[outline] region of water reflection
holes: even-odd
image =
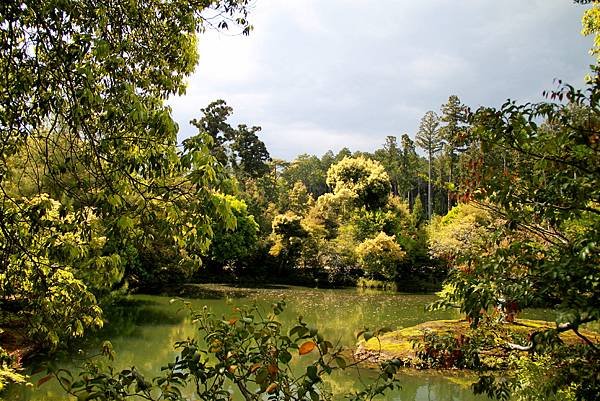
[[[355,344],[354,333],[366,326],[373,328],[388,326],[395,328],[411,326],[428,320],[457,318],[453,311],[426,312],[424,306],[434,300],[435,296],[378,292],[359,293],[355,290],[319,290],[296,287],[276,286],[250,289],[218,286],[202,286],[197,288],[187,288],[185,292],[195,295],[190,301],[194,308],[209,307],[217,317],[231,318],[235,306],[255,304],[268,310],[273,302],[285,299],[287,304],[286,310],[279,317],[284,326],[291,327],[301,314],[306,321],[318,328],[325,337],[349,347]],[[135,365],[142,373],[151,376],[160,373],[160,367],[173,359],[176,354],[172,346],[178,340],[195,337],[196,329],[179,303],[170,303],[170,297],[136,295],[119,304],[107,314],[108,324],[105,329],[86,341],[84,349],[95,352],[103,339],[110,339],[117,354],[116,367],[120,370]],[[406,401],[419,400],[481,400],[486,398],[473,396],[461,374],[454,380],[433,372],[409,372],[401,376],[402,389],[393,394],[389,394],[385,399]],[[327,382],[331,392],[342,401],[344,393],[360,391],[362,382],[368,382],[375,377],[374,370],[353,370],[337,373]],[[7,399],[18,401],[55,401],[67,399],[56,382],[48,382],[39,389],[12,388]],[[76,363],[66,359],[61,362],[64,367],[72,368]]]

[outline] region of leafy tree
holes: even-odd
[[[383,278],[387,280],[392,280],[396,277],[397,271],[397,266],[406,259],[406,254],[395,240],[395,236],[390,236],[381,231],[378,235],[371,239],[368,239],[357,246],[356,251],[360,264],[368,276],[378,279]]]
[[[230,168],[239,179],[258,178],[268,173],[270,169],[269,163],[271,159],[266,147],[256,134],[261,128],[255,126],[251,127],[241,124],[234,128],[226,121],[233,113],[233,109],[222,100],[218,100],[211,103],[201,111],[203,115],[200,119],[191,120],[191,124],[197,127],[200,133],[209,134],[212,139],[211,152],[221,164]]]
[[[287,166],[282,173],[281,176],[287,182],[289,186],[293,186],[297,182],[302,182],[307,190],[315,199],[319,196],[327,192],[326,175],[327,170],[332,161],[327,162],[326,167],[318,157],[305,154],[300,155]]]
[[[363,205],[368,209],[378,208],[386,204],[390,191],[389,177],[381,164],[375,161],[361,157],[357,158],[346,158],[331,167],[327,174],[327,183],[333,190],[335,195],[345,190],[355,195],[358,205]]]
[[[434,155],[441,150],[442,143],[439,134],[439,118],[435,112],[429,110],[422,119],[420,125],[419,130],[416,135],[416,144],[420,147],[425,150],[428,156],[428,202],[427,207],[428,219],[431,219],[432,213],[432,160]]]
[[[419,227],[425,220],[425,213],[420,197],[417,197],[416,201],[415,201],[411,215],[412,221],[415,227]]]
[[[402,151],[398,146],[396,137],[392,136],[387,136],[386,141],[382,149],[375,150],[374,158],[380,162],[385,167],[390,179],[393,194],[398,195],[399,193],[399,188],[402,174],[406,172],[402,170]]]
[[[273,245],[269,253],[273,256],[280,258],[280,272],[285,267],[289,268],[294,267],[296,262],[300,256],[302,251],[303,240],[308,237],[308,233],[302,224],[302,217],[290,212],[275,216],[272,224],[273,230]]]
[[[190,2],[115,1],[110,4],[99,4],[83,1],[60,3],[42,0],[37,2],[10,2],[0,6],[0,67],[4,75],[0,121],[0,326],[23,331],[14,338],[27,338],[38,345],[55,346],[69,337],[81,336],[86,328],[100,326],[101,320],[96,295],[109,291],[125,276],[131,247],[139,243],[147,245],[153,240],[146,229],[150,225],[192,260],[198,260],[210,243],[211,221],[217,215],[232,224],[229,210],[214,206],[219,204],[214,194],[220,183],[220,174],[207,146],[206,133],[185,144],[183,151],[177,151],[177,128],[164,101],[168,96],[185,91],[185,78],[192,72],[197,60],[196,34],[203,29],[204,18],[201,12],[211,9],[223,18],[236,20],[246,34],[251,28],[245,18],[247,1],[227,0],[198,3]],[[9,188],[21,187],[13,181],[16,170],[31,183],[27,194],[17,194]],[[22,168],[14,169],[17,159],[26,160]]]
[[[202,114],[201,119],[193,119],[190,123],[196,127],[201,132],[209,134],[213,141],[211,149],[211,152],[222,165],[227,165],[229,158],[228,150],[225,144],[232,140],[234,136],[232,127],[227,123],[227,119],[233,114],[233,108],[227,105],[224,100],[218,100],[210,103],[206,108],[200,110]]]
[[[489,235],[493,228],[490,213],[484,209],[472,204],[460,204],[445,216],[434,218],[427,228],[428,233],[430,254],[435,258],[446,261],[449,266],[456,267],[456,263],[460,260],[464,260],[467,255],[487,252],[485,240]]]
[[[210,250],[210,255],[211,259],[222,264],[233,263],[237,262],[249,256],[255,250],[258,240],[257,233],[259,228],[253,216],[248,214],[246,203],[230,195],[218,195],[227,202],[236,220],[235,228],[229,230],[221,222],[217,222],[214,227],[214,235]]]
[[[495,217],[505,221],[490,238],[487,253],[468,255],[465,262],[468,268],[454,270],[449,280],[455,291],[447,293],[447,301],[460,306],[475,326],[482,320],[482,312],[509,301],[522,308],[551,302],[557,310],[556,329],[540,330],[521,344],[506,344],[510,349],[530,352],[537,356],[550,358],[553,368],[552,391],[556,392],[574,384],[577,400],[595,399],[600,392],[600,382],[597,361],[600,356],[597,345],[578,331],[581,325],[600,320],[598,291],[600,280],[600,237],[600,211],[598,207],[600,196],[600,153],[598,128],[600,124],[600,78],[595,74],[585,93],[567,85],[548,95],[552,98],[566,101],[519,105],[509,101],[499,109],[481,108],[472,115],[473,131],[481,150],[480,159],[471,172],[473,179],[463,185],[472,201],[488,207]],[[517,373],[510,381],[498,382],[489,376],[482,377],[476,390],[502,396],[520,385],[521,376]],[[583,340],[579,346],[566,346],[557,339],[558,333],[572,331]]]
[[[261,127],[248,127],[242,124],[237,129],[234,133],[233,143],[231,145],[231,153],[230,160],[233,167],[234,171],[240,171],[244,176],[248,176],[252,178],[258,178],[268,173],[270,169],[268,163],[271,159],[265,145],[258,137],[256,133],[260,131]]]
[[[302,182],[296,182],[294,185],[287,198],[287,207],[284,208],[284,210],[289,210],[299,215],[303,216],[307,214],[308,210],[315,204],[313,199]]]
[[[466,150],[468,136],[467,113],[467,107],[462,104],[457,95],[451,95],[446,103],[441,108],[442,113],[441,120],[444,124],[440,129],[440,136],[444,142],[443,147],[445,153],[448,158],[448,184],[447,199],[448,205],[447,210],[450,211],[452,207],[451,190],[454,184],[453,175],[457,152]]]

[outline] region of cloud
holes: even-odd
[[[580,37],[580,19],[584,8],[563,0],[507,0],[499,2],[431,0],[413,1],[319,0],[286,1],[276,0],[257,0],[250,16],[255,28],[249,37],[233,37],[213,32],[204,33],[199,42],[201,59],[196,72],[189,80],[189,88],[186,97],[169,99],[181,128],[180,139],[193,134],[186,121],[198,117],[198,110],[217,98],[225,99],[234,109],[233,122],[262,126],[265,143],[275,157],[290,159],[303,152],[319,154],[346,146],[356,150],[371,150],[380,146],[387,135],[415,134],[420,118],[429,110],[436,110],[454,93],[470,106],[486,105],[497,106],[509,97],[524,101],[540,100],[542,91],[550,87],[555,77],[580,85],[591,60],[587,52],[592,39]]]

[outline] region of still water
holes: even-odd
[[[197,298],[191,300],[193,306],[198,309],[206,306],[218,316],[231,317],[234,307],[255,304],[268,310],[274,301],[285,300],[287,306],[280,319],[284,327],[291,327],[300,315],[312,325],[317,327],[324,337],[350,347],[355,344],[354,333],[364,327],[375,328],[387,326],[395,329],[410,326],[430,320],[458,318],[457,313],[450,311],[426,312],[425,305],[435,300],[435,296],[368,291],[362,292],[356,289],[326,290],[279,286],[247,289],[222,286],[202,286]],[[101,342],[106,339],[112,342],[116,355],[115,366],[120,369],[136,366],[141,372],[149,377],[159,373],[160,367],[173,360],[176,354],[172,345],[179,340],[194,337],[195,331],[187,312],[181,310],[181,304],[170,302],[171,297],[136,295],[130,297],[108,314],[108,323],[104,329],[81,345],[81,353],[85,355],[98,349]],[[385,399],[399,401],[429,401],[484,400],[488,398],[472,395],[468,385],[474,379],[461,373],[415,372],[410,371],[401,375],[402,390],[387,394]],[[36,388],[13,387],[5,399],[17,401],[47,401],[70,400],[54,380]],[[339,399],[343,399],[343,394],[361,389],[361,381],[367,381],[374,376],[374,371],[353,369],[333,376],[328,382],[330,389]],[[71,369],[78,364],[71,359],[78,357],[76,353],[60,364]]]

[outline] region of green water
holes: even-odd
[[[199,308],[206,306],[218,316],[231,317],[235,306],[256,304],[267,309],[275,301],[285,299],[287,306],[280,318],[284,326],[291,326],[300,314],[306,321],[319,328],[324,337],[350,347],[355,344],[354,332],[366,326],[372,328],[387,326],[395,329],[414,325],[428,320],[458,318],[456,314],[448,311],[426,312],[424,306],[436,298],[432,295],[422,295],[376,292],[360,292],[354,289],[342,290],[325,290],[278,286],[256,289],[242,289],[220,286],[203,286],[201,298],[191,300],[194,307]],[[172,345],[179,340],[194,337],[194,327],[187,315],[177,303],[170,303],[170,297],[138,295],[132,296],[109,314],[109,322],[104,329],[81,345],[81,354],[89,353],[99,348],[99,344],[107,338],[111,341],[117,355],[115,366],[120,369],[135,366],[150,377],[160,371],[160,367],[173,360],[176,354]],[[413,401],[482,400],[487,398],[474,396],[468,386],[469,378],[460,373],[450,376],[434,372],[412,373],[401,374],[402,389],[385,397],[389,400]],[[38,388],[12,387],[6,397],[8,401],[46,401],[69,400],[55,381],[50,381]],[[374,371],[357,369],[334,375],[328,382],[332,392],[339,395],[361,389],[360,383],[374,376]],[[71,368],[76,365],[76,361],[64,360],[61,365]],[[76,351],[72,358],[79,357]]]

